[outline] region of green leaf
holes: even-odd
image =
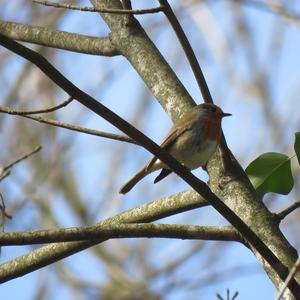
[[[300,132],[296,132],[295,135],[295,142],[294,146],[295,152],[298,160],[299,166],[300,164]]]
[[[283,154],[279,153],[270,152],[261,155],[256,159],[252,162],[249,165],[246,169],[246,173],[247,173],[251,182],[255,188],[259,196],[262,197],[268,192],[272,192],[285,195],[289,193],[293,187],[294,183],[291,171],[291,163],[289,157]]]

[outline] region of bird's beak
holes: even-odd
[[[221,116],[222,118],[225,117],[231,116],[233,115],[229,113],[225,113],[223,112]]]

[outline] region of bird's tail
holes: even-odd
[[[131,190],[137,183],[147,175],[151,172],[147,171],[147,170],[148,169],[145,167],[138,172],[127,182],[122,186],[119,192],[119,193],[124,194],[125,194]]]

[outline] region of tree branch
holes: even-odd
[[[195,105],[194,101],[174,72],[152,41],[145,32],[144,29],[135,18],[131,15],[100,14],[111,30],[111,40],[113,44],[128,61],[131,65],[142,78],[145,83],[154,96],[169,115],[174,123],[187,112],[191,107]],[[102,7],[121,9],[123,8],[120,0],[90,0],[96,8],[104,8]]]
[[[0,20],[0,33],[16,40],[45,46],[65,50],[93,55],[112,56],[120,55],[119,51],[113,46],[109,37],[100,38],[66,32],[38,26],[34,26],[12,22],[5,22]]]
[[[101,239],[138,238],[167,238],[180,239],[203,240],[232,241],[237,241],[241,242],[242,240],[238,232],[230,226],[225,227],[217,226],[196,226],[188,225],[166,224],[146,224],[142,223],[136,224],[106,224],[78,227],[64,228],[48,230],[37,230],[21,232],[0,232],[0,246],[28,245],[33,244],[51,243],[73,241],[98,241]]]
[[[300,201],[296,202],[291,205],[285,209],[281,212],[277,214],[275,214],[275,218],[279,221],[277,222],[281,222],[284,218],[295,210],[299,208],[300,206]]]
[[[204,102],[213,103],[213,100],[207,84],[201,68],[199,63],[193,50],[177,18],[167,0],[158,0],[163,8],[163,12],[164,12],[172,27],[176,34],[185,53],[193,72],[198,85],[201,91]]]
[[[276,297],[276,300],[281,300],[286,290],[291,279],[294,278],[295,274],[300,270],[300,258],[298,258],[293,267],[292,267],[290,272],[281,288]]]
[[[71,102],[74,100],[72,99],[74,98],[70,97],[68,99],[58,105],[51,107],[43,109],[37,110],[31,110],[27,111],[21,110],[17,110],[11,109],[7,107],[0,106],[0,112],[4,112],[8,114],[15,115],[23,116],[26,115],[38,114],[45,113],[49,113],[60,109],[66,106]]]
[[[210,204],[206,201],[194,191],[188,191],[182,192],[145,204],[104,220],[96,225],[129,223],[141,223],[150,222],[180,213],[209,205]],[[2,283],[24,275],[48,265],[99,243],[105,241],[105,239],[94,241],[86,241],[52,244],[33,251],[25,255],[16,258],[0,265],[0,283]]]
[[[124,14],[132,14],[139,15],[157,13],[162,11],[163,7],[161,6],[153,8],[145,9],[134,10],[130,9],[107,9],[105,8],[101,9],[93,7],[83,6],[73,5],[66,3],[55,2],[39,0],[34,0],[31,2],[35,3],[50,7],[67,9],[72,10],[76,10],[88,12],[99,12],[103,13]]]
[[[156,156],[185,181],[206,200],[234,226],[260,255],[264,258],[282,280],[285,279],[289,272],[288,268],[283,264],[248,225],[242,220],[219,198],[215,195],[205,183],[200,180],[164,150],[134,127],[93,98],[78,88],[66,78],[43,57],[29,48],[23,46],[7,37],[0,35],[0,44],[19,55],[32,62],[45,73],[48,77],[65,91],[69,95],[94,112],[108,121],[145,147],[149,151]],[[294,278],[289,284],[290,289],[294,295],[300,295],[300,286]]]
[[[8,176],[11,168],[15,165],[19,163],[24,160],[25,160],[36,153],[42,149],[42,146],[37,146],[30,152],[17,159],[13,162],[2,168],[0,168],[0,182],[6,177]]]
[[[17,111],[6,107],[0,106],[0,112],[19,116],[39,122],[57,127],[66,129],[90,135],[116,140],[126,142],[133,144],[138,144],[138,143],[127,136],[119,134],[115,134],[96,130],[62,122],[52,119],[36,116],[32,116],[24,114],[24,111]]]

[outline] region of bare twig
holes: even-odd
[[[105,132],[91,129],[70,124],[51,119],[38,116],[32,116],[24,115],[22,112],[20,115],[19,111],[16,111],[6,107],[0,106],[0,113],[6,113],[19,116],[33,120],[42,123],[66,129],[73,131],[79,132],[90,135],[102,137],[120,141],[127,142],[133,144],[139,144],[130,138],[124,135]]]
[[[41,150],[41,148],[43,147],[39,146],[34,149],[34,150],[18,159],[8,165],[4,167],[0,167],[0,182],[10,175],[10,171],[13,166],[22,161],[26,159],[37,152]]]
[[[242,240],[238,232],[231,226],[224,227],[218,226],[196,226],[188,225],[166,224],[149,224],[145,223],[133,224],[115,224],[105,224],[88,226],[65,228],[46,230],[39,230],[20,232],[8,232],[0,233],[0,246],[26,245],[35,244],[50,243],[74,241],[81,241],[105,239],[126,238],[146,238],[154,238],[152,237],[161,238],[188,239],[197,240],[237,241],[241,242]]]
[[[287,215],[291,213],[295,210],[300,207],[300,201],[296,202],[291,205],[285,209],[281,212],[277,214],[275,214],[275,216],[278,220],[279,222],[283,220]]]
[[[196,80],[201,91],[204,102],[213,103],[213,100],[207,84],[201,68],[199,63],[193,50],[180,24],[172,9],[167,0],[158,0],[163,8],[163,10],[177,36],[185,53],[189,62],[193,72]]]
[[[297,261],[295,263],[291,269],[291,270],[286,279],[283,285],[277,295],[275,300],[279,300],[283,297],[284,293],[286,290],[288,286],[290,281],[294,278],[295,274],[300,270],[300,257],[298,257]]]
[[[37,110],[32,110],[28,111],[18,110],[11,109],[7,107],[4,107],[0,106],[0,112],[4,112],[8,114],[15,115],[21,115],[19,116],[28,115],[45,113],[49,113],[58,110],[63,107],[67,106],[67,105],[74,100],[72,99],[74,98],[70,97],[69,98],[60,104],[59,105],[43,109]]]
[[[133,9],[104,9],[106,8],[101,9],[93,7],[83,6],[73,5],[66,3],[53,2],[49,1],[38,0],[34,0],[31,2],[35,3],[56,8],[61,8],[65,9],[82,11],[87,12],[98,12],[103,13],[124,14],[134,14],[136,15],[149,14],[161,12],[164,8],[161,6],[153,8],[147,9],[131,10]]]
[[[42,146],[37,146],[35,149],[30,152],[31,153],[26,154],[13,162],[8,165],[4,167],[3,166],[2,173],[3,173],[8,170],[9,170],[15,165],[24,160],[28,158],[42,149]]]
[[[10,170],[3,171],[3,170],[4,169],[0,170],[1,171],[0,176],[0,182],[6,178],[6,177],[10,176]]]

